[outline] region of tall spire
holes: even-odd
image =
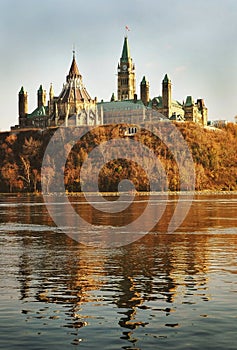
[[[69,73],[67,76],[67,84],[64,84],[63,88],[59,96],[58,97],[60,101],[60,103],[71,103],[74,107],[75,111],[75,113],[80,103],[90,103],[92,100],[83,83],[82,75],[79,71],[76,61],[75,54],[75,50],[73,50],[73,57]]]
[[[67,76],[67,82],[72,79],[75,78],[80,78],[81,76],[81,75],[78,68],[75,57],[75,51],[73,48],[73,58],[69,72],[69,74]]]
[[[121,60],[124,61],[128,61],[128,60],[130,57],[130,51],[129,47],[128,40],[127,36],[125,36],[124,41],[122,53]]]

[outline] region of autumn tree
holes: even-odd
[[[12,163],[6,162],[1,168],[1,174],[5,181],[9,187],[9,192],[13,192],[13,189],[16,189],[21,190],[23,186],[22,185],[22,181],[19,181],[19,169],[16,163]]]

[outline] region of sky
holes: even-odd
[[[0,0],[0,46],[1,50],[0,79],[0,130],[3,131],[18,123],[18,93],[22,85],[28,93],[29,113],[36,108],[38,87],[42,84],[48,95],[50,85],[52,82],[56,97],[60,92],[71,64],[73,47],[76,51],[76,59],[86,87],[92,98],[96,97],[105,101],[110,100],[112,93],[117,91],[117,66],[121,56],[126,26],[131,30],[127,32],[131,55],[135,64],[138,98],[140,94],[140,83],[144,75],[150,83],[150,97],[161,95],[161,82],[167,72],[173,84],[172,98],[181,102],[190,94],[196,99],[203,98],[209,111],[209,120],[226,119],[232,121],[237,113],[237,0],[201,0],[197,1],[187,0],[121,0],[117,1],[109,0]]]

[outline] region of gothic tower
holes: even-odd
[[[172,104],[171,89],[171,81],[168,76],[167,74],[166,74],[162,82],[162,105],[163,113],[168,119],[171,115],[172,111],[171,112],[172,107],[171,102]]]
[[[146,79],[145,76],[144,76],[140,84],[140,93],[141,99],[143,103],[143,104],[147,106],[150,99],[149,94],[149,83]]]
[[[19,107],[19,117],[22,118],[26,117],[26,116],[28,112],[28,96],[22,85],[22,87],[20,91],[18,96],[19,102],[18,109]]]
[[[37,92],[38,104],[38,108],[45,106],[46,106],[46,91],[44,90],[43,89],[41,84]]]
[[[128,43],[128,39],[129,38],[125,37],[123,46],[122,55],[120,59],[120,61],[118,65],[118,100],[120,100],[133,99],[136,92],[135,81],[135,67],[133,63],[132,59],[130,55],[130,51]]]

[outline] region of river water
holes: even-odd
[[[129,245],[112,248],[89,247],[79,243],[68,236],[53,223],[40,196],[25,196],[1,195],[0,202],[0,349],[28,349],[32,350],[73,349],[140,349],[144,350],[157,349],[229,349],[237,348],[237,195],[201,195],[195,196],[188,215],[181,226],[174,233],[167,233],[165,229],[169,215],[178,199],[175,195],[168,198],[166,212],[161,221],[152,231]],[[70,202],[85,217],[88,213],[88,207],[83,198],[73,197]],[[128,214],[138,216],[141,212],[141,207],[146,201],[146,197],[137,197]],[[100,213],[98,229],[103,230],[108,223],[108,214]],[[155,207],[159,205],[159,197],[154,196],[149,199]],[[121,220],[127,215],[124,210]]]

